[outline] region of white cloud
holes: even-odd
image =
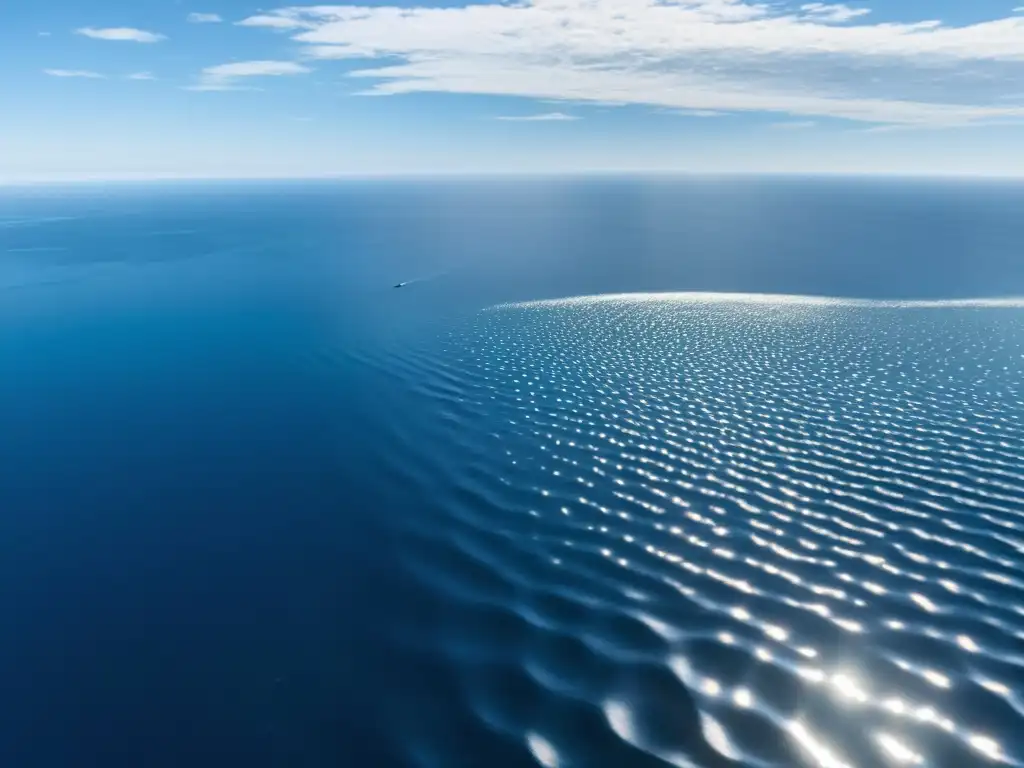
[[[844,23],[870,13],[870,9],[862,8],[852,8],[844,4],[830,4],[818,2],[801,5],[800,10],[817,21],[825,23]]]
[[[141,71],[143,72],[138,72],[127,75],[127,79],[131,80],[140,81],[151,81],[156,79],[152,73],[145,71]]]
[[[560,112],[545,113],[521,116],[500,116],[495,119],[505,121],[528,122],[570,121],[578,120],[579,118],[575,116]]]
[[[301,74],[311,72],[309,68],[294,62],[282,61],[259,60],[255,61],[236,62],[209,67],[203,70],[203,75],[215,78],[232,78],[256,76],[276,76]]]
[[[222,17],[214,13],[204,13],[192,12],[187,17],[187,22],[199,24],[208,23],[219,23],[223,21]]]
[[[154,33],[139,29],[123,27],[113,28],[101,28],[85,27],[76,30],[76,33],[91,38],[112,41],[129,41],[141,43],[154,43],[164,39],[164,35]]]
[[[301,19],[301,9],[282,9],[271,14],[264,14],[250,17],[235,23],[240,26],[273,28],[278,29],[311,29],[316,27],[316,23]]]
[[[368,47],[361,47],[349,45],[325,45],[321,46],[309,46],[305,48],[305,53],[308,57],[316,59],[342,59],[365,58],[373,58],[378,55],[375,49]]]
[[[101,79],[105,76],[94,71],[82,70],[52,69],[43,69],[44,74],[55,77],[64,78],[80,78]]]
[[[38,36],[43,37],[50,37],[51,33],[46,31],[42,31],[38,33]]]
[[[238,22],[245,26],[291,30],[310,58],[321,59],[383,58],[381,66],[354,71],[351,75],[376,80],[368,92],[380,95],[427,92],[505,95],[576,102],[638,104],[701,112],[764,111],[809,118],[826,116],[873,123],[949,125],[1024,115],[1024,104],[1005,100],[1005,91],[1024,76],[1024,18],[1015,15],[956,27],[923,18],[900,23],[867,23],[862,9],[831,3],[806,3],[796,11],[756,0],[520,0],[513,4],[480,4],[457,7],[320,6],[284,8]]]
[[[238,82],[247,78],[297,75],[312,72],[310,68],[294,62],[284,61],[259,60],[255,61],[236,62],[208,67],[202,70],[198,83],[188,86],[188,90],[205,91],[250,90]]]

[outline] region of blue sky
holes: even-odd
[[[0,8],[0,180],[162,177],[312,176],[338,174],[606,171],[938,173],[1024,176],[1024,8],[991,0],[868,0],[843,4],[777,0],[525,0],[504,3],[421,0],[326,6],[259,6],[240,0],[37,0]]]

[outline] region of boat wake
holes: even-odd
[[[430,282],[446,276],[451,273],[451,269],[445,271],[423,277],[415,278],[397,283],[392,287],[396,288],[400,288],[412,285]]]

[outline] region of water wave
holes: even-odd
[[[648,294],[589,297],[505,305],[483,312],[447,338],[444,354],[409,358],[404,373],[432,403],[431,434],[395,435],[393,462],[443,513],[406,519],[406,559],[434,619],[403,637],[423,676],[452,708],[444,724],[409,726],[411,760],[422,765],[502,764],[556,766],[939,766],[1024,765],[1024,311],[1024,300],[884,302],[729,294]],[[467,754],[486,755],[486,743],[506,762],[466,762]]]
[[[41,226],[49,224],[66,222],[79,220],[84,217],[78,216],[35,216],[33,217],[0,217],[0,230]]]

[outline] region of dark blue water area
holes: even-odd
[[[934,300],[1024,297],[1024,186],[1008,183],[801,179],[590,178],[100,185],[0,189],[0,763],[11,766],[549,766],[902,765],[1021,765],[1024,673],[1024,425],[1021,303],[945,305]],[[917,305],[695,298],[700,292],[934,302]],[[539,300],[638,292],[687,292],[687,297],[544,303]]]

